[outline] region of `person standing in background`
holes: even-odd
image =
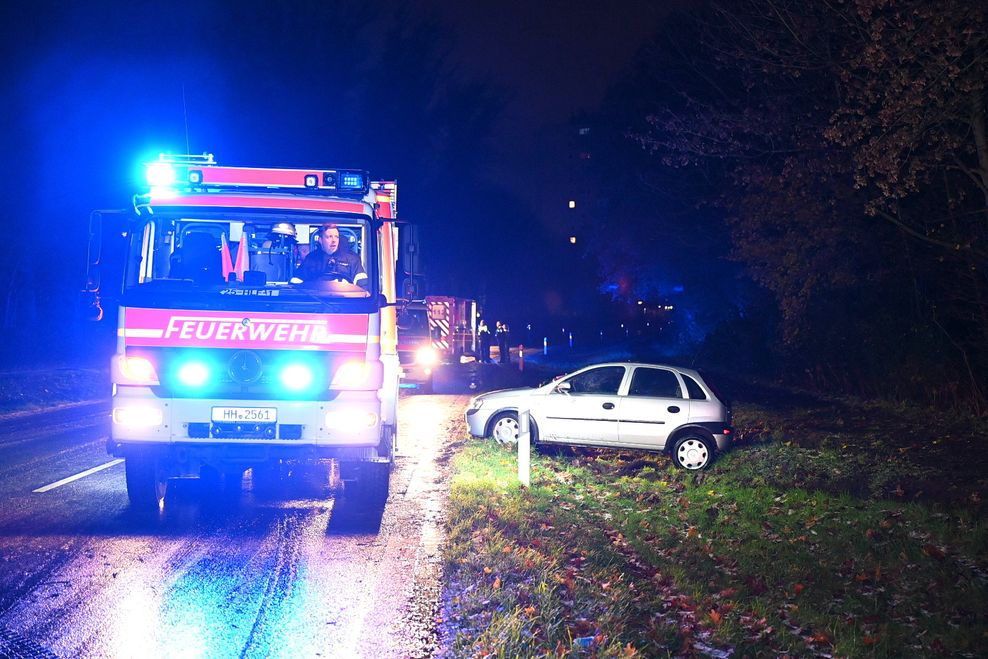
[[[487,325],[485,320],[481,320],[479,324],[478,330],[480,345],[480,363],[491,363],[491,333]]]
[[[497,320],[495,334],[499,349],[499,363],[504,364],[510,363],[509,344],[509,330],[507,324]]]

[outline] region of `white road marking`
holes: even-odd
[[[43,493],[95,473],[109,468],[124,462],[124,459],[120,458],[95,467],[34,490],[33,493]]]

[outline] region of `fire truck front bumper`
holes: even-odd
[[[385,432],[381,401],[376,391],[342,391],[333,400],[321,401],[190,399],[161,399],[147,395],[148,389],[119,387],[114,398],[110,443],[112,453],[124,451],[123,447],[134,444],[224,448],[262,446],[289,453],[296,450],[323,453],[329,458],[340,452],[377,446]]]
[[[402,365],[402,374],[400,384],[401,388],[418,388],[425,386],[431,383],[435,367],[416,364]]]

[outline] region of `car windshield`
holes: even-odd
[[[369,220],[363,217],[330,217],[334,239],[330,254],[317,237],[328,218],[305,215],[231,212],[174,215],[156,214],[130,233],[125,289],[132,292],[147,288],[190,289],[202,294],[227,295],[234,289],[262,289],[262,295],[274,296],[332,298],[366,298],[372,295],[377,264],[374,258],[373,235]]]

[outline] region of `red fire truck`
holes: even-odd
[[[287,464],[337,461],[346,497],[382,508],[387,498],[397,427],[396,261],[398,254],[395,182],[372,182],[365,171],[337,169],[280,169],[219,166],[210,154],[199,156],[165,156],[147,165],[148,192],[135,196],[133,210],[124,227],[126,251],[115,354],[112,359],[113,406],[109,453],[124,458],[129,499],[135,508],[157,508],[163,500],[168,478],[201,475],[237,492],[246,469],[271,477]],[[339,270],[302,280],[299,264],[314,249],[316,234],[328,223],[336,226],[347,262],[357,259],[364,274],[351,281]]]
[[[431,390],[437,370],[477,358],[477,303],[470,299],[448,296],[427,296],[424,300],[412,301],[405,305],[399,319],[399,356],[403,371],[402,378],[403,386]]]

